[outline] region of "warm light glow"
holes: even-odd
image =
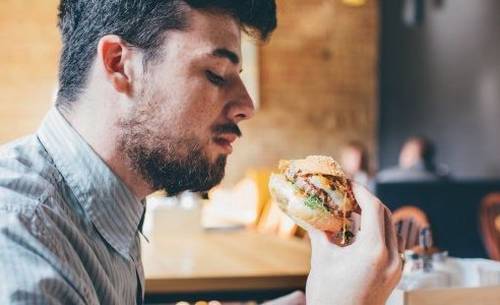
[[[500,215],[498,215],[495,219],[495,225],[497,232],[500,232]]]
[[[365,4],[366,4],[366,0],[343,0],[343,3],[347,5],[354,6],[361,6]]]
[[[254,103],[255,108],[258,109],[260,104],[259,97],[259,80],[258,49],[257,44],[245,35],[242,39],[242,45],[241,43],[243,61],[243,65],[242,67],[243,71],[241,75],[243,83],[245,84],[246,88]]]
[[[210,200],[205,204],[203,214],[203,222],[205,226],[210,226],[228,224],[235,224],[250,225],[255,223],[258,217],[259,191],[257,183],[248,176],[239,182],[232,188],[213,188],[209,196]]]

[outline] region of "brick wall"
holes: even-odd
[[[0,49],[0,144],[35,131],[50,106],[57,79],[57,66],[60,44],[58,32],[56,26],[57,9],[58,0],[1,0],[0,5],[0,40],[2,45]]]
[[[248,167],[263,167],[274,166],[280,158],[296,158],[311,154],[325,154],[337,156],[339,145],[351,139],[363,140],[373,152],[375,145],[377,80],[376,70],[378,31],[377,0],[367,0],[367,4],[361,7],[348,7],[339,0],[278,0],[279,26],[271,41],[260,50],[261,97],[260,106],[254,119],[243,124],[244,137],[237,142],[234,153],[230,158],[225,182],[231,184],[238,180]],[[58,54],[60,46],[56,24],[56,7],[59,0],[2,0],[0,4],[0,38],[4,43],[0,49],[0,144],[34,131],[51,103],[51,96],[56,80]]]
[[[339,146],[348,141],[354,139],[365,142],[374,156],[376,133],[378,36],[378,4],[376,0],[367,0],[366,5],[359,7],[346,6],[341,0],[278,0],[279,16],[279,25],[270,42],[260,49],[261,98],[260,106],[253,119],[242,124],[243,138],[236,143],[235,150],[229,160],[225,184],[232,184],[240,178],[248,167],[267,167],[276,165],[280,158],[297,158],[312,154],[325,154],[337,157],[339,152]]]

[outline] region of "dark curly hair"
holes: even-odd
[[[187,6],[197,9],[218,11],[232,15],[240,23],[244,31],[261,40],[266,40],[277,24],[275,0],[124,0],[61,0],[59,7],[58,23],[62,38],[62,53],[60,58],[59,77],[58,105],[70,103],[77,99],[85,85],[90,68],[97,53],[97,44],[101,37],[110,34],[118,35],[127,43],[144,51],[146,62],[155,58],[164,37],[163,33],[168,30],[181,30],[188,27],[186,13]]]

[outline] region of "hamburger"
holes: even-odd
[[[311,227],[330,233],[334,242],[338,245],[344,246],[353,242],[355,235],[355,227],[353,221],[353,216],[360,213],[360,209],[352,192],[351,183],[335,160],[326,156],[309,156],[304,159],[296,160],[282,160],[279,164],[279,173],[273,173],[270,178],[269,186],[272,198],[286,214],[290,216],[297,224],[307,230]]]

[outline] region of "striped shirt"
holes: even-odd
[[[8,144],[0,148],[0,304],[114,305],[143,304],[144,277],[141,260],[138,230],[145,207],[108,167],[54,107],[49,112],[36,134]]]

